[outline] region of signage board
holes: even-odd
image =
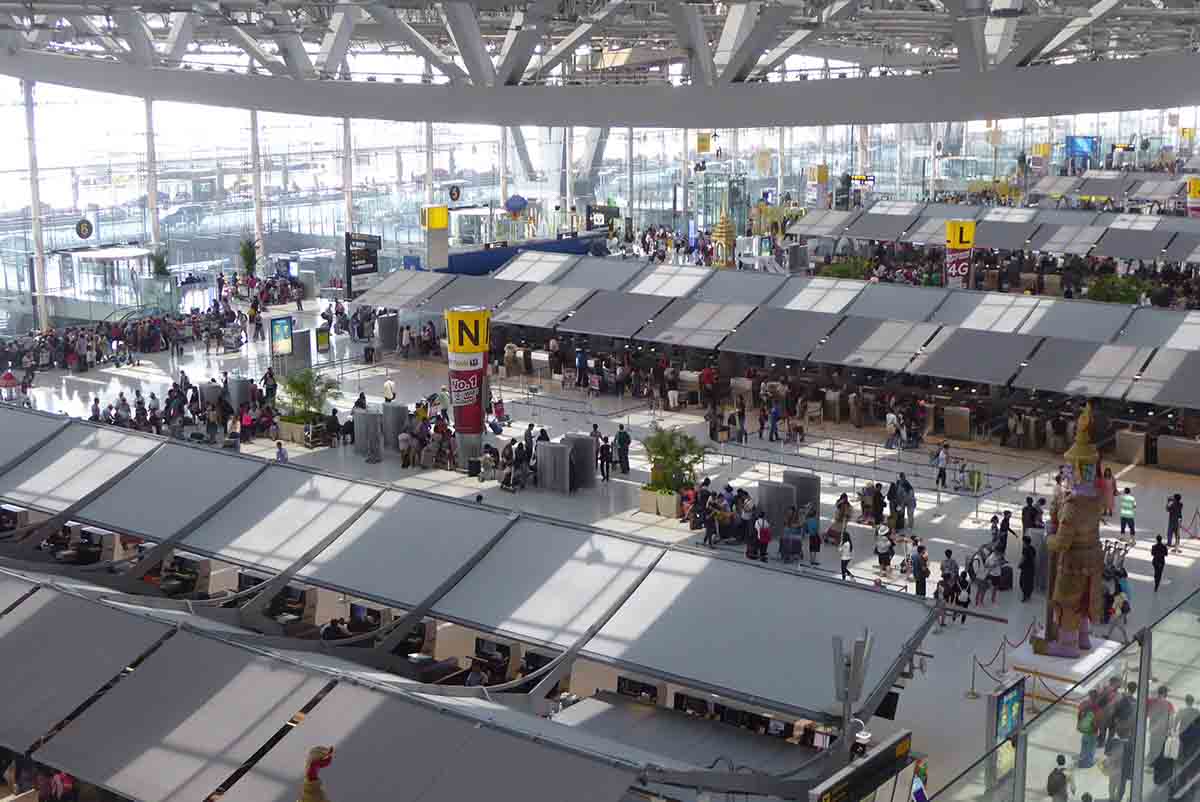
[[[78,221],[75,226],[75,231],[78,237],[85,240],[90,238],[94,232],[94,226],[89,219],[83,218]]]
[[[476,307],[454,307],[445,311],[448,358],[450,399],[456,433],[460,435],[482,435],[485,417],[487,356],[490,343],[490,310]]]
[[[378,253],[382,246],[381,236],[346,232],[345,238],[346,276],[345,284],[347,300],[352,300],[366,290],[365,282],[355,282],[355,277],[368,276],[379,273]]]
[[[888,739],[867,753],[863,758],[856,760],[810,790],[808,796],[809,802],[856,802],[871,798],[875,791],[892,780],[913,761],[911,731],[905,730]]]
[[[946,248],[968,250],[974,247],[976,221],[946,220]]]
[[[452,185],[449,189],[449,197],[451,202],[458,202],[461,198],[461,187],[457,185]]]
[[[706,154],[711,152],[712,135],[709,133],[697,133],[696,144],[696,152],[699,154]]]
[[[331,336],[329,328],[320,328],[316,330],[316,348],[317,352],[323,354],[329,352],[331,347]]]
[[[292,344],[293,320],[291,316],[271,318],[270,323],[270,347],[272,356],[284,356],[291,355],[293,350]]]

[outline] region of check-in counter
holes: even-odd
[[[1158,466],[1165,469],[1194,474],[1200,474],[1200,442],[1190,438],[1163,435],[1157,438],[1157,448]]]
[[[735,377],[730,380],[730,384],[731,392],[735,400],[740,397],[748,410],[754,407],[753,390],[754,380],[743,377]]]
[[[1023,434],[1023,445],[1025,449],[1032,450],[1042,449],[1046,444],[1046,429],[1044,420],[1040,416],[1034,415],[1026,415],[1022,420],[1024,429]]]
[[[1126,464],[1143,464],[1145,460],[1146,444],[1146,436],[1144,432],[1132,429],[1119,429],[1115,435],[1114,460],[1119,463]]]
[[[969,440],[971,436],[971,412],[968,406],[943,406],[943,432],[946,437],[956,439]]]
[[[850,411],[848,395],[839,390],[825,390],[824,395],[823,412],[824,420],[839,423],[848,419]]]

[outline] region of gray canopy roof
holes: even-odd
[[[672,298],[687,297],[713,275],[713,269],[704,267],[683,265],[652,264],[630,283],[627,288],[630,293],[662,296]]]
[[[891,241],[896,241],[918,221],[917,214],[875,214],[868,212],[855,220],[845,232],[845,236],[856,239]]]
[[[1022,250],[1026,248],[1037,230],[1040,224],[1036,223],[1002,222],[982,221],[976,224],[975,241],[975,248],[1001,250]]]
[[[637,335],[639,340],[658,343],[705,349],[715,349],[756,307],[746,304],[726,304],[699,302],[686,299],[675,299]]]
[[[492,317],[493,322],[544,328],[554,328],[570,312],[582,305],[594,290],[584,288],[570,287],[548,284],[530,285],[507,301]]]
[[[522,282],[484,277],[468,276],[457,276],[451,284],[446,285],[425,300],[415,305],[424,312],[434,312],[439,314],[445,310],[458,306],[474,306],[491,309],[498,306],[526,285]]]
[[[1126,324],[1123,331],[1116,341],[1118,344],[1154,348],[1160,347],[1185,350],[1200,350],[1200,312],[1167,310],[1151,307],[1140,307],[1135,309],[1132,316]]]
[[[436,293],[439,289],[454,279],[452,275],[434,272],[402,270],[387,275],[380,282],[356,299],[358,305],[402,309],[414,305]]]
[[[841,313],[849,306],[863,289],[867,286],[866,282],[848,279],[836,279],[820,277],[791,277],[767,303],[768,306],[797,310],[830,313]]]
[[[922,321],[928,320],[934,311],[948,295],[949,290],[938,288],[915,287],[901,284],[879,283],[867,285],[845,311],[849,315],[887,320]]]
[[[889,371],[902,371],[921,347],[938,329],[938,324],[903,321],[889,321],[850,316],[846,318],[829,336],[827,342],[819,346],[810,357],[815,362]]]
[[[647,267],[648,261],[641,259],[625,259],[590,257],[583,257],[573,266],[554,280],[555,285],[614,291],[624,287]]]
[[[1109,228],[1093,250],[1093,255],[1118,259],[1160,259],[1175,233],[1168,231],[1123,229]]]
[[[1194,409],[1200,408],[1200,351],[1188,351],[1175,349],[1159,348],[1139,379],[1125,396],[1127,401],[1151,403],[1166,406],[1176,406]]]
[[[997,332],[1015,332],[1023,325],[1039,301],[1036,297],[1010,293],[982,292],[954,290],[940,307],[933,314],[932,320],[949,326]]]
[[[638,331],[652,321],[671,300],[667,297],[605,291],[598,291],[590,298],[566,321],[560,324],[559,330],[567,333],[588,334],[627,339],[634,337]]]
[[[1132,312],[1131,308],[1123,305],[1040,297],[1036,306],[1018,331],[1022,334],[1056,337],[1102,343],[1111,341],[1122,328]]]
[[[1106,345],[1065,339],[1047,338],[1012,383],[1016,387],[1065,393],[1075,395],[1121,399],[1133,383],[1135,377],[1150,356],[1152,349],[1128,346]]]
[[[947,327],[941,329],[909,367],[908,373],[998,385],[1005,384],[1017,371],[1040,340],[1033,336]]]
[[[761,304],[778,292],[787,280],[786,275],[744,270],[718,270],[713,272],[712,276],[695,290],[690,297],[693,301],[702,301],[714,303],[749,304]]]
[[[576,265],[581,256],[574,254],[527,250],[519,252],[494,274],[495,279],[529,282],[534,283],[550,283]]]
[[[842,316],[829,313],[760,307],[721,345],[721,350],[733,353],[756,354],[792,359],[803,360],[838,323]]]

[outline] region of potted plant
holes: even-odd
[[[282,378],[280,385],[290,405],[290,413],[278,417],[281,439],[296,443],[304,443],[304,425],[314,422],[323,414],[331,396],[338,390],[339,384],[337,380],[325,376],[310,368],[291,372]]]
[[[679,517],[681,503],[681,491],[694,486],[696,481],[696,470],[703,460],[705,449],[697,439],[676,428],[666,429],[653,425],[650,435],[642,441],[650,463],[650,481],[642,488],[639,503],[639,510],[658,514],[665,517]]]
[[[164,248],[153,251],[150,255],[149,258],[152,269],[152,274],[156,277],[167,277],[170,275],[168,267],[169,263],[168,251]]]
[[[258,258],[256,243],[253,238],[246,238],[240,242],[238,247],[240,259],[243,265],[244,271],[248,277],[254,274]]]

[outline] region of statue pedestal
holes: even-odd
[[[1055,695],[1064,694],[1124,647],[1122,643],[1098,638],[1093,631],[1091,639],[1092,648],[1077,658],[1066,658],[1035,654],[1030,640],[1019,648],[1008,653],[1009,670],[1030,676],[1029,692],[1048,697],[1047,687]],[[1076,704],[1085,698],[1088,690],[1102,688],[1107,682],[1109,675],[1116,674],[1120,669],[1120,665],[1112,664],[1109,669],[1073,691],[1066,697]]]

